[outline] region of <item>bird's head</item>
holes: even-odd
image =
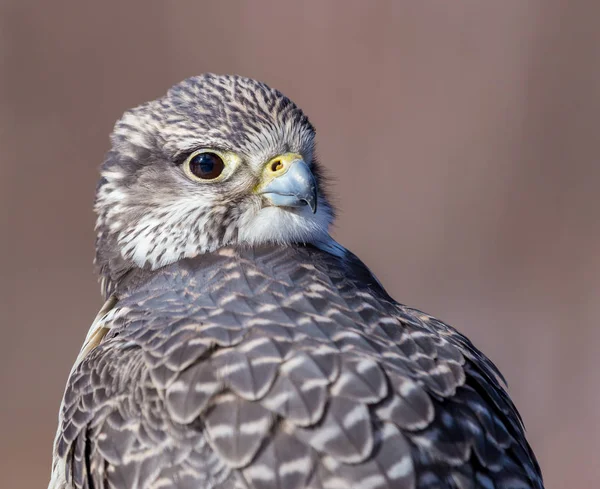
[[[164,97],[127,111],[116,124],[111,138],[112,146],[102,167],[95,208],[98,215],[96,261],[109,289],[119,277],[132,268],[154,269],[231,244],[292,243],[315,243],[327,240],[333,213],[324,193],[322,179],[314,154],[315,129],[301,110],[284,95],[262,83],[242,77],[206,74],[188,79],[171,88]]]

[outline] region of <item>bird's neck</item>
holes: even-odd
[[[225,249],[249,249],[266,247],[279,248],[288,248],[312,246],[319,250],[342,260],[357,259],[353,254],[333,239],[330,235],[325,234],[309,243],[272,244],[266,243],[262,245],[234,244],[220,247],[215,250],[204,252],[199,252],[193,256],[189,256],[157,268],[147,265],[142,267],[124,258],[120,253],[103,253],[100,248],[97,253],[96,262],[99,270],[102,295],[106,301],[112,295],[121,296],[127,294],[168,266],[183,260],[199,260]]]

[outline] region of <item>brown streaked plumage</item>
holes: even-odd
[[[521,419],[502,385],[498,369],[461,334],[437,319],[393,301],[362,261],[328,237],[332,213],[314,157],[314,129],[304,114],[285,96],[261,83],[240,77],[206,75],[183,81],[162,98],[126,113],[116,126],[98,190],[97,261],[109,302],[93,325],[66,385],[54,450],[51,489],[133,488],[282,489],[310,488],[409,489],[542,489],[540,468],[526,440]],[[221,180],[201,181],[182,169],[194,154],[207,150],[224,157],[226,172]]]

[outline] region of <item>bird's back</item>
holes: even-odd
[[[145,279],[142,275],[120,292],[119,300],[103,321],[110,332],[74,369],[66,389],[57,441],[53,481],[56,487],[99,488],[319,488],[542,488],[540,470],[525,439],[519,415],[500,384],[495,366],[464,337],[441,321],[393,302],[357,258],[339,258],[311,246],[228,247],[165,267]]]

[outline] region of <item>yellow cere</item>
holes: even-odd
[[[262,177],[258,185],[254,189],[254,193],[258,193],[261,189],[274,179],[286,173],[293,162],[299,160],[303,159],[301,155],[297,153],[284,153],[286,154],[279,155],[273,158],[265,165]]]

